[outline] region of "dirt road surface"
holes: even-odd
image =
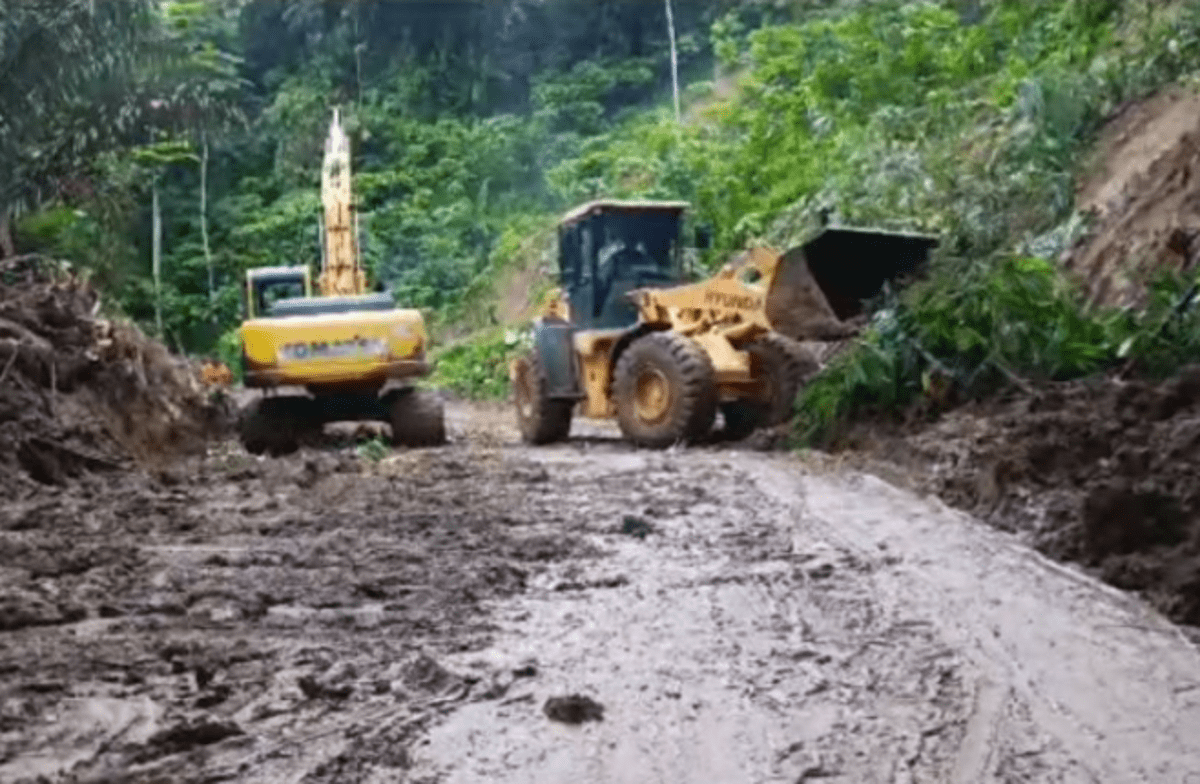
[[[0,781],[159,782],[638,782],[949,782],[1200,782],[1200,656],[1186,635],[1137,599],[1055,563],[970,517],[829,462],[724,446],[662,452],[633,451],[604,426],[580,426],[569,444],[530,450],[518,445],[506,411],[458,405],[450,410],[451,446],[369,459],[351,445],[259,460],[228,444],[197,462],[151,474],[101,474],[8,504],[0,516]]]

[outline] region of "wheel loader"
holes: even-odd
[[[322,175],[322,269],[314,288],[308,266],[261,267],[247,271],[245,293],[246,319],[240,327],[245,386],[263,390],[263,395],[249,404],[240,415],[239,432],[244,448],[253,453],[281,454],[295,450],[301,442],[330,422],[376,420],[390,424],[394,444],[405,446],[436,445],[445,441],[442,401],[411,387],[412,380],[430,373],[426,359],[427,333],[420,311],[397,308],[389,292],[369,292],[356,238],[357,228],[352,201],[349,142],[335,110],[326,144]]]
[[[551,294],[533,328],[533,352],[510,365],[518,424],[525,442],[543,444],[567,438],[575,411],[589,418],[615,418],[625,438],[643,447],[658,448],[707,438],[720,411],[727,439],[743,438],[757,428],[778,424],[788,417],[801,384],[819,368],[801,340],[839,340],[857,333],[852,321],[887,282],[918,271],[937,242],[933,237],[851,228],[825,228],[811,240],[784,253],[762,247],[746,250],[707,281],[686,284],[679,237],[688,203],[603,200],[584,204],[563,217],[558,230],[560,287]]]

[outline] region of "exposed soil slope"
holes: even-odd
[[[1136,304],[1141,298],[1147,278],[1157,270],[1187,271],[1200,262],[1200,96],[1177,89],[1123,107],[1105,129],[1095,153],[1091,175],[1079,186],[1078,207],[1094,217],[1092,232],[1064,256],[1064,265],[1078,275],[1093,301],[1115,305]]]

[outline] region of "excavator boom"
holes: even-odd
[[[322,197],[324,212],[324,249],[323,268],[318,281],[319,292],[323,296],[351,296],[366,293],[365,275],[360,263],[352,189],[350,144],[349,139],[341,125],[339,112],[335,110],[326,142],[322,170]]]

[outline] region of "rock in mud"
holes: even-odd
[[[543,706],[543,711],[548,718],[557,722],[574,725],[578,725],[590,721],[602,721],[604,716],[604,707],[594,700],[584,695],[575,694],[567,696],[549,698]]]
[[[444,694],[463,685],[463,679],[447,670],[431,657],[423,654],[405,666],[401,674],[400,683],[406,691],[437,695]]]
[[[334,665],[318,676],[306,675],[298,679],[297,685],[308,699],[325,699],[337,701],[347,699],[354,691],[354,681],[357,677],[357,670],[347,662]]]
[[[620,533],[640,539],[645,539],[646,536],[654,532],[654,528],[652,524],[644,519],[633,515],[626,515],[623,519]]]

